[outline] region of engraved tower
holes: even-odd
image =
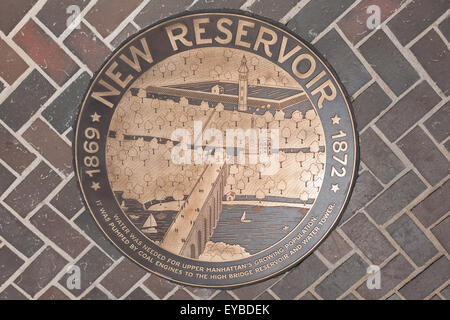
[[[239,74],[239,84],[238,82],[239,87],[238,106],[238,110],[245,111],[248,109],[247,103],[248,93],[248,74],[249,70],[247,66],[247,61],[244,55],[241,61],[241,64],[238,70]]]

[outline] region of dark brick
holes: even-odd
[[[168,300],[193,300],[192,296],[191,296],[184,290],[180,288],[173,294],[173,295],[168,298]]]
[[[422,272],[420,273],[398,291],[407,299],[412,300],[420,300],[431,294],[432,292],[446,281],[447,281],[450,273],[450,263],[448,259],[444,256],[443,256],[429,266]]]
[[[426,227],[428,227],[433,224],[437,221],[447,213],[450,206],[450,197],[448,196],[450,193],[450,180],[447,180],[443,185],[432,193],[426,198],[416,206],[412,210],[412,212],[422,224]]]
[[[44,163],[42,161],[8,196],[4,201],[23,217],[25,217],[33,208],[41,203],[56,186],[60,183],[61,179],[53,170]]]
[[[431,140],[419,126],[417,126],[397,143],[399,147],[408,158],[430,184],[434,185],[450,173],[450,164],[446,158],[434,144]]]
[[[39,300],[54,300],[58,301],[63,300],[70,300],[70,298],[61,291],[61,290],[54,286],[52,286],[43,294],[39,297]]]
[[[168,281],[153,274],[143,283],[147,288],[148,288],[157,296],[161,299],[165,297],[170,291],[172,291],[175,286],[176,285]]]
[[[446,0],[415,0],[410,3],[390,20],[388,24],[389,29],[394,33],[402,45],[406,45],[429,26],[449,8],[449,2]]]
[[[342,226],[342,229],[361,251],[373,264],[378,265],[385,261],[390,256],[395,252],[394,248],[385,237],[369,220],[362,212],[358,213]]]
[[[444,143],[444,147],[446,148],[449,153],[450,151],[450,140],[448,140],[446,141],[448,142]]]
[[[403,299],[399,296],[400,295],[394,294],[388,298],[386,299],[389,300],[395,300],[393,301],[397,300],[401,300]]]
[[[21,274],[21,275],[16,278],[15,283],[26,292],[32,296],[33,296],[49,283],[61,270],[67,262],[64,258],[60,256],[57,252],[50,247],[46,247],[39,255]]]
[[[308,2],[289,22],[288,27],[297,33],[304,39],[308,41],[312,40],[328,26],[348,8],[356,1],[354,0],[330,1],[328,0],[317,0]]]
[[[51,204],[54,206],[70,220],[82,207],[83,209],[83,204],[78,186],[77,179],[76,177],[73,177],[62,189],[51,201]]]
[[[235,300],[227,291],[223,290],[221,290],[220,293],[213,297],[212,300]]]
[[[358,176],[349,202],[339,223],[342,224],[355,214],[358,210],[362,208],[379,193],[384,189],[381,185],[369,171],[364,171]]]
[[[300,0],[271,1],[273,0],[257,0],[249,7],[249,11],[256,14],[273,19],[274,20],[278,20],[284,17]]]
[[[377,5],[380,9],[380,23],[382,23],[396,11],[402,4],[403,0],[363,0],[349,11],[339,22],[338,25],[352,43],[355,44],[365,37],[372,31],[367,26],[367,22],[371,14],[367,13],[367,8],[371,5]]]
[[[27,298],[13,286],[11,285],[10,285],[0,293],[0,300],[9,300],[7,301],[16,300],[27,300]]]
[[[350,252],[351,248],[349,244],[334,230],[318,248],[318,250],[330,263],[334,264],[348,253]]]
[[[0,286],[4,284],[19,268],[23,263],[24,261],[19,257],[5,245],[0,248]]]
[[[358,300],[358,299],[354,294],[350,293],[349,294],[342,298],[342,300]]]
[[[361,257],[356,254],[354,254],[342,264],[338,267],[329,275],[318,285],[316,286],[315,290],[322,298],[330,300],[338,298],[341,294],[347,290],[356,282],[366,275],[367,264],[363,261]]]
[[[53,94],[55,89],[37,70],[33,70],[27,77],[4,101],[0,106],[0,118],[11,128],[15,131],[19,130],[37,111]]]
[[[65,132],[69,127],[73,127],[78,111],[91,79],[89,75],[85,71],[61,93],[42,113],[42,114],[55,129],[60,133]]]
[[[139,280],[147,273],[143,269],[133,262],[128,259],[123,259],[113,270],[109,272],[107,276],[101,281],[102,286],[112,293],[116,298],[120,298],[123,295]]]
[[[449,285],[440,292],[443,297],[447,300],[450,300],[450,285]]]
[[[367,213],[379,224],[383,224],[400,211],[426,189],[426,187],[416,174],[412,171],[409,171],[387,189],[366,208]]]
[[[381,280],[381,284],[380,289],[368,289],[367,284],[363,283],[357,290],[360,295],[366,299],[370,299],[372,300],[379,299],[387,294],[414,271],[414,269],[408,261],[400,254],[399,254],[390,261],[380,270]]]
[[[41,29],[31,18],[14,37],[13,40],[40,66],[42,70],[50,76],[58,85],[62,86],[68,79],[72,77],[79,68],[77,64],[62,50],[60,46]]]
[[[448,102],[437,111],[424,123],[426,127],[431,134],[439,143],[445,140],[450,134],[450,127],[448,124],[447,119],[450,119],[450,102]]]
[[[15,181],[15,176],[6,168],[2,165],[0,163],[0,195],[2,195],[7,188]]]
[[[48,0],[42,8],[37,15],[40,21],[58,37],[66,30],[69,17],[73,16],[74,19],[73,12],[67,13],[67,8],[72,5],[78,6],[81,11],[89,4],[90,0]]]
[[[237,289],[234,289],[233,292],[239,299],[244,300],[248,300],[252,299],[256,297],[268,288],[270,288],[273,284],[279,280],[279,277],[274,277],[276,278],[271,278],[262,282],[250,285],[247,285]]]
[[[116,48],[123,42],[133,35],[138,31],[131,23],[128,23],[122,30],[111,42],[112,45]]]
[[[275,300],[275,299],[272,295],[267,292],[263,292],[262,294],[258,296],[256,300],[261,300],[266,301]]]
[[[199,0],[189,8],[189,10],[210,9],[238,9],[247,1],[245,0]],[[257,13],[257,11],[253,11],[255,10],[251,6],[250,11]]]
[[[22,19],[29,10],[33,7],[37,0],[23,0],[19,1],[0,1],[0,30],[7,36],[13,29]]]
[[[360,51],[371,66],[396,95],[400,95],[415,83],[420,77],[414,69],[386,35],[383,30],[378,30],[364,43],[359,48]]]
[[[359,131],[363,129],[366,126],[385,109],[389,106],[392,101],[376,82],[371,85],[354,100],[352,104],[353,107],[357,125]]]
[[[68,223],[50,208],[47,206],[43,206],[29,221],[41,232],[58,246],[74,258],[78,256],[90,243],[76,230]]]
[[[317,300],[317,299],[311,292],[307,292],[307,293],[303,295],[303,296],[299,298],[299,300],[303,300],[310,301]]]
[[[100,247],[111,257],[115,260],[119,259],[122,255],[118,250],[104,235],[88,211],[85,211],[76,218],[74,222]]]
[[[79,267],[81,272],[80,276],[81,280],[81,284],[80,289],[67,289],[77,297],[81,295],[90,285],[112,265],[112,261],[99,249],[96,247],[92,247],[89,251],[82,256],[75,264],[75,265]],[[59,282],[61,285],[66,286],[67,280],[70,274],[65,274]]]
[[[130,0],[125,2],[121,0],[99,0],[86,15],[85,18],[91,25],[95,27],[100,34],[104,37],[107,37],[110,33],[114,31],[117,26],[130,14],[132,13],[141,2],[140,0]]]
[[[94,72],[100,67],[105,60],[111,53],[110,49],[99,39],[96,36],[86,25],[82,23],[80,29],[74,29],[70,35],[64,40],[64,44],[84,63],[85,63],[90,70]]]
[[[83,300],[109,300],[109,297],[102,291],[96,287],[95,287],[85,295],[82,299]]]
[[[424,68],[442,91],[448,96],[450,93],[450,81],[448,81],[448,73],[446,72],[450,67],[450,52],[446,45],[438,34],[432,29],[411,47],[411,50]]]
[[[412,126],[442,100],[426,81],[423,81],[407,94],[403,97],[387,112],[376,122],[376,125],[385,135],[392,142],[396,140],[407,130]]]
[[[23,254],[27,257],[30,257],[43,246],[43,241],[36,235],[31,231],[20,221],[1,205],[0,206],[0,236],[2,237]]]
[[[202,300],[208,300],[210,296],[212,296],[216,291],[216,290],[208,288],[197,287],[189,286],[184,286],[184,288],[190,292],[193,295],[198,298]]]
[[[44,157],[56,168],[60,170],[66,176],[73,172],[72,163],[73,159],[72,150],[65,141],[60,138],[45,122],[38,118],[33,123],[23,134],[22,136]]]
[[[430,259],[437,254],[437,250],[422,231],[417,226],[406,213],[404,214],[390,225],[386,229],[392,237],[416,264],[418,266],[422,266]]]
[[[134,21],[142,28],[147,26],[153,24],[159,20],[174,14],[184,11],[193,1],[191,0],[185,0],[171,1],[169,2],[165,0],[152,0],[142,9],[140,13],[136,16]]]
[[[335,29],[332,29],[317,42],[315,46],[324,56],[333,67],[350,96],[354,94],[366,83],[371,80],[371,76],[364,67]]]
[[[138,287],[132,291],[125,299],[126,300],[141,300],[139,301],[146,300],[153,300],[153,298],[145,292],[142,288]]]
[[[294,268],[287,274],[278,283],[274,285],[271,289],[274,293],[282,299],[292,299],[305,290],[315,281],[321,276],[328,270],[326,266],[312,253],[307,259]]]
[[[439,26],[439,28],[442,33],[447,40],[448,41],[450,42],[450,16],[447,17],[447,18],[443,20]]]
[[[361,159],[372,172],[384,183],[388,183],[398,175],[405,167],[401,161],[381,139],[370,127],[360,136],[360,151]]]
[[[8,84],[12,85],[28,68],[28,64],[2,39],[0,39],[0,52],[2,53],[0,56],[0,77],[4,79]]]
[[[450,231],[449,233],[450,227],[450,216],[449,216],[434,227],[431,230],[434,235],[442,245],[448,253],[449,251],[450,253]]]

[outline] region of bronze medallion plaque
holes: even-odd
[[[304,42],[278,24],[238,12],[196,12],[167,19],[137,34],[117,49],[95,76],[84,100],[77,124],[75,151],[77,174],[86,203],[99,226],[110,240],[128,257],[146,269],[166,278],[185,284],[212,287],[231,287],[258,281],[282,272],[309,254],[329,232],[337,221],[350,193],[356,168],[357,149],[354,125],[349,105],[340,83],[321,58]]]

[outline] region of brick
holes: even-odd
[[[189,6],[189,10],[211,9],[238,9],[247,1],[245,0],[198,0],[198,1],[194,3],[190,8]],[[253,6],[252,8],[251,6],[250,11],[256,13],[258,12],[254,11]],[[269,4],[264,1],[265,3],[263,4],[267,5]],[[261,10],[260,6],[259,7]]]
[[[426,227],[428,227],[433,224],[437,221],[447,213],[450,206],[450,197],[448,196],[450,193],[450,180],[447,180],[443,185],[428,196],[421,202],[412,209],[412,212],[421,223]]]
[[[44,157],[56,168],[60,170],[66,176],[73,172],[72,163],[73,160],[72,151],[65,141],[60,138],[45,122],[38,118],[30,126],[23,134],[22,136]]]
[[[334,68],[342,83],[345,87],[349,95],[352,96],[365,84],[372,79],[370,75],[362,64],[335,29],[332,29],[317,42],[315,46]]]
[[[18,219],[13,215],[5,208],[0,204],[0,236],[2,237],[7,241],[19,251],[27,257],[30,257],[43,246],[43,241],[35,234],[30,230]]]
[[[417,73],[398,49],[394,45],[384,32],[383,30],[378,30],[365,42],[361,45],[359,49],[363,56],[376,72],[397,96],[402,94],[418,80],[419,80],[419,76]]]
[[[236,289],[233,290],[233,292],[239,299],[244,300],[249,300],[253,299],[258,296],[262,292],[269,288],[276,282],[279,280],[279,277],[275,277],[255,284],[243,286],[243,287]]]
[[[354,100],[352,104],[354,111],[356,123],[359,131],[361,131],[365,127],[376,117],[391,104],[392,101],[387,94],[383,91],[376,81],[365,90]]]
[[[342,229],[350,239],[373,264],[378,265],[385,261],[390,256],[395,252],[394,248],[385,237],[369,220],[362,211],[354,216],[342,226]]]
[[[274,293],[282,299],[292,299],[305,290],[314,282],[325,273],[328,269],[320,259],[316,255],[312,254],[311,255],[288,273],[277,283],[271,289]]]
[[[323,243],[318,247],[318,251],[331,263],[334,264],[352,250],[350,246],[336,231],[332,231]]]
[[[444,143],[444,147],[446,148],[449,153],[450,151],[450,140],[448,140],[446,141],[448,142]]]
[[[449,285],[440,292],[443,297],[447,300],[450,300],[450,285]]]
[[[138,281],[147,273],[143,269],[133,262],[128,259],[123,259],[113,270],[109,272],[107,276],[101,281],[102,286],[112,293],[116,298],[120,298],[122,296]]]
[[[267,292],[263,292],[262,294],[258,296],[256,300],[261,300],[266,301],[275,300],[275,299],[272,295]]]
[[[51,204],[56,208],[70,220],[82,207],[83,209],[83,204],[78,186],[77,179],[76,177],[73,177],[61,190],[51,201]]]
[[[106,300],[110,300],[108,296],[103,291],[96,287],[95,287],[85,295],[82,299],[83,300],[102,300],[102,301]]]
[[[41,203],[56,186],[60,183],[61,179],[53,170],[44,163],[42,161],[8,196],[4,201],[23,217],[25,217],[33,208]]]
[[[48,206],[44,206],[36,212],[30,220],[31,223],[41,232],[59,247],[69,254],[72,258],[76,258],[90,243],[76,230],[68,223],[50,208]]]
[[[370,127],[360,136],[360,147],[361,159],[368,168],[384,183],[388,183],[398,175],[405,167],[402,162]]]
[[[449,16],[441,22],[439,26],[439,29],[447,40],[448,41],[450,42],[450,16]]]
[[[420,63],[442,91],[447,97],[450,93],[450,81],[448,81],[448,73],[446,72],[450,67],[450,52],[446,45],[438,34],[433,30],[431,30],[411,47],[411,50],[414,54]]]
[[[337,298],[343,293],[347,290],[356,282],[366,275],[367,264],[363,261],[361,257],[356,254],[354,254],[342,264],[338,267],[319,284],[316,286],[315,291],[323,298],[329,300],[333,300]]]
[[[297,33],[304,39],[308,41],[311,41],[328,26],[348,8],[356,1],[354,0],[330,1],[328,0],[317,0],[308,2],[289,22],[288,27]]]
[[[173,295],[168,298],[168,300],[193,300],[193,299],[187,292],[180,288],[173,294]]]
[[[358,300],[358,299],[354,294],[350,293],[349,294],[342,298],[342,300],[350,300],[350,301],[354,300]]]
[[[368,289],[367,284],[363,283],[357,290],[357,291],[363,298],[373,300],[379,299],[389,293],[393,289],[402,281],[408,277],[414,270],[413,266],[400,254],[399,254],[390,261],[384,266],[380,269],[381,280],[381,284],[380,289]]]
[[[450,273],[450,263],[447,257],[443,256],[429,266],[422,272],[420,273],[398,291],[407,299],[412,300],[419,300],[423,299],[432,293],[432,292],[446,281],[448,280],[448,276]]]
[[[94,72],[99,68],[111,52],[109,48],[82,22],[80,29],[74,29],[70,35],[64,40],[64,43],[67,47],[70,50],[84,63],[85,63],[90,70]]]
[[[446,158],[435,145],[431,140],[419,126],[417,126],[397,143],[397,144],[402,151],[430,184],[434,185],[450,173],[450,164]]]
[[[81,284],[80,289],[68,289],[71,293],[78,297],[101,275],[112,265],[112,260],[107,257],[101,250],[94,246],[77,261],[75,265],[79,267],[81,272],[80,276],[81,280]],[[60,279],[59,283],[65,287],[67,280],[70,274],[66,274]]]
[[[416,174],[412,171],[409,171],[394,183],[371,203],[366,209],[367,213],[379,224],[383,224],[400,211],[426,189],[426,187]]]
[[[88,236],[113,259],[116,260],[123,256],[118,250],[105,236],[99,228],[89,212],[85,211],[78,216],[74,221],[78,226]]]
[[[24,261],[19,257],[5,245],[2,247],[0,247],[0,286],[4,284],[20,267],[24,262]]]
[[[211,299],[213,300],[235,300],[228,292],[224,290],[220,290],[219,294],[218,294]]]
[[[449,216],[437,225],[431,229],[431,231],[438,240],[440,242],[447,252],[450,252],[450,232],[449,234],[450,226],[450,216]]]
[[[4,79],[7,83],[11,85],[28,69],[28,65],[8,44],[2,39],[0,39],[0,52],[2,53],[0,57],[0,77]]]
[[[54,286],[51,286],[48,290],[39,297],[39,300],[48,300],[57,301],[66,300],[70,300],[70,298],[61,291],[61,290]]]
[[[401,300],[403,299],[399,296],[400,295],[394,294],[388,298],[386,299],[389,300],[395,300],[393,301],[397,300]]]
[[[62,86],[68,79],[72,77],[79,68],[77,64],[62,50],[60,46],[41,29],[31,18],[13,38],[13,41],[17,43],[41,68],[46,73],[59,85]]]
[[[0,105],[0,119],[4,121],[9,127],[15,131],[19,130],[45,103],[53,94],[55,89],[37,70],[33,70],[20,84]]]
[[[208,300],[216,291],[216,290],[207,288],[188,286],[184,286],[185,289],[189,291],[192,295],[201,300]]]
[[[249,11],[256,14],[273,19],[274,20],[278,20],[284,17],[299,1],[297,0],[273,1],[271,0],[259,0],[254,2],[249,8]]]
[[[15,176],[6,168],[1,164],[0,165],[0,197],[4,192],[15,180]]]
[[[116,48],[119,47],[121,43],[122,43],[133,35],[138,31],[131,23],[128,23],[122,30],[111,42],[111,43],[115,49]]]
[[[299,298],[299,300],[303,300],[310,301],[317,300],[317,299],[311,292],[307,292],[307,293],[303,295],[303,296]]]
[[[446,119],[450,119],[450,102],[448,102],[438,110],[427,120],[426,120],[424,124],[427,129],[436,140],[439,143],[445,140],[450,134],[450,128]]]
[[[427,237],[417,226],[407,214],[404,214],[390,225],[386,229],[392,237],[408,255],[414,262],[418,266],[422,266],[430,259],[437,254],[437,250]]]
[[[155,23],[156,22],[171,15],[184,11],[193,1],[191,0],[185,0],[171,1],[169,2],[165,0],[152,0],[142,9],[140,13],[136,15],[134,21],[142,28]]]
[[[91,79],[88,73],[84,72],[73,82],[51,103],[46,108],[42,113],[42,116],[61,134],[71,127],[73,127],[81,104],[88,87]]]
[[[387,112],[376,122],[376,125],[385,135],[392,142],[396,140],[407,130],[411,127],[437,104],[442,100],[426,81],[423,81],[402,98]]]
[[[1,292],[0,293],[0,300],[9,300],[7,301],[16,300],[27,300],[27,298],[13,286],[11,285],[10,285]]]
[[[66,30],[67,26],[68,19],[71,17],[75,18],[72,11],[67,12],[68,7],[72,5],[75,6],[79,6],[80,12],[89,4],[90,0],[48,0],[42,8],[37,15],[38,19],[50,30],[58,37]]]
[[[125,2],[120,0],[99,0],[86,15],[85,18],[91,25],[95,27],[100,34],[104,37],[107,37],[110,33],[114,31],[117,26],[127,17],[132,13],[141,2],[140,0],[130,0]]]
[[[390,20],[388,24],[389,29],[394,33],[402,45],[406,45],[429,26],[449,8],[449,2],[445,0],[415,0],[410,3]]]
[[[372,5],[377,5],[380,9],[380,24],[384,22],[388,18],[402,5],[403,0],[363,0],[354,7],[340,20],[338,24],[340,28],[351,42],[355,45],[357,43],[370,33],[372,30],[368,28],[367,21],[372,14],[367,12],[367,8]]]
[[[142,288],[138,287],[132,291],[125,299],[126,300],[137,300],[141,301],[146,300],[153,300],[153,298],[145,292]]]
[[[379,193],[384,189],[381,185],[369,171],[365,171],[360,173],[356,180],[355,186],[352,193],[350,200],[340,220],[339,224],[342,224],[355,214],[358,210],[362,208]]]
[[[59,255],[55,250],[50,247],[46,247],[36,258],[21,274],[21,275],[16,278],[15,283],[26,292],[32,296],[33,296],[37,293],[51,281],[61,270],[67,262],[64,258]]]
[[[0,1],[0,29],[6,36],[10,33],[16,25],[16,24],[20,22],[27,12],[33,7],[37,0],[24,0],[20,1]]]
[[[143,284],[149,289],[157,296],[161,299],[162,299],[171,291],[175,288],[175,284],[157,276],[153,274],[146,280],[145,280]]]

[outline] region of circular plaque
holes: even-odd
[[[279,24],[238,11],[224,12],[195,12],[169,18],[138,33],[121,45],[96,74],[86,94],[77,123],[75,146],[76,170],[86,204],[102,231],[125,255],[144,268],[165,278],[185,284],[209,287],[233,287],[261,280],[279,273],[294,265],[314,250],[336,223],[350,194],[357,164],[357,140],[349,103],[337,78],[324,61],[310,46]]]

